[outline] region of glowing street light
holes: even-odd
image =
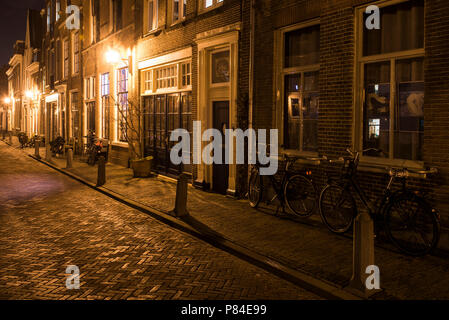
[[[111,49],[107,51],[105,55],[106,61],[111,64],[116,64],[122,60],[121,57],[120,53],[118,51]]]
[[[26,97],[30,99],[32,99],[34,96],[33,92],[29,90],[27,91],[26,92]]]
[[[6,104],[10,104],[11,103],[11,99],[9,97],[5,97],[7,98],[4,98],[4,103]]]

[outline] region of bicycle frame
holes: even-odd
[[[384,191],[383,195],[378,199],[377,203],[381,203],[374,210],[370,204],[370,200],[355,178],[357,169],[357,164],[351,163],[348,169],[349,172],[344,173],[341,179],[345,181],[343,188],[346,190],[350,187],[354,190],[363,205],[368,211],[368,213],[373,220],[377,217],[383,216],[383,212],[386,206],[389,202],[393,195],[391,191],[392,186],[397,177],[391,175],[389,182]],[[402,182],[402,191],[406,190],[406,182],[405,178],[401,178]]]

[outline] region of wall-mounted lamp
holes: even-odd
[[[117,64],[121,62],[125,63],[128,67],[129,70],[128,70],[131,75],[132,73],[132,65],[133,67],[132,58],[132,54],[130,49],[127,50],[127,52],[128,58],[122,58],[120,53],[117,50],[111,49],[106,52],[105,56],[106,62],[113,65]]]

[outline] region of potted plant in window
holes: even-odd
[[[127,142],[130,156],[130,166],[133,170],[134,177],[144,178],[152,175],[152,171],[153,157],[151,156],[144,157],[142,134],[143,131],[141,121],[143,113],[139,103],[128,97],[127,103],[116,102],[119,120],[117,118],[119,133],[123,139]]]

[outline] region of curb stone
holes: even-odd
[[[253,251],[216,234],[209,234],[200,232],[183,221],[163,212],[134,201],[104,187],[99,187],[83,178],[60,168],[42,159],[38,159],[33,155],[27,155],[33,159],[103,194],[132,208],[147,214],[156,219],[176,229],[189,234],[206,242],[218,248],[234,255],[250,263],[268,271],[275,275],[323,297],[332,300],[361,300],[362,298],[347,291],[341,287],[326,281],[315,278],[305,273],[293,269],[278,262],[273,259]]]

